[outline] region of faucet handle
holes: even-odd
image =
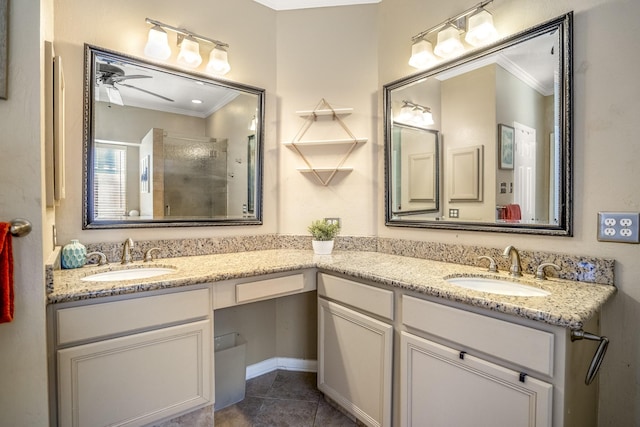
[[[537,267],[536,274],[536,279],[541,280],[546,280],[545,267],[551,267],[555,269],[556,271],[560,271],[561,267],[553,263],[542,263]]]
[[[487,271],[494,273],[496,273],[498,272],[497,265],[495,261],[492,257],[488,256],[479,256],[477,260],[486,259],[490,261],[490,263]]]
[[[158,252],[159,253],[161,249],[158,247],[154,247],[147,250],[144,255],[144,259],[143,262],[149,262],[153,261],[153,254],[154,252]]]
[[[86,257],[88,259],[93,256],[98,256],[98,266],[101,266],[109,264],[108,263],[106,256],[104,253],[97,251],[89,253],[88,253]]]

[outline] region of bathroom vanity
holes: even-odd
[[[164,259],[176,272],[148,279],[103,283],[80,281],[83,276],[120,267],[115,265],[54,272],[54,287],[49,296],[49,310],[52,370],[57,384],[54,425],[142,425],[173,417],[213,403],[213,311],[247,303],[318,290],[318,388],[365,424],[370,426],[419,425],[426,420],[455,419],[457,425],[490,418],[492,423],[539,426],[583,426],[595,423],[596,386],[584,386],[584,378],[595,346],[571,342],[570,330],[597,331],[598,310],[616,292],[613,286],[554,279],[537,282],[530,278],[523,281],[550,292],[547,297],[513,297],[469,290],[449,284],[442,278],[452,275],[488,275],[480,268],[372,252],[337,252],[330,256],[313,257],[312,251],[272,250]],[[506,272],[492,275],[505,279]]]

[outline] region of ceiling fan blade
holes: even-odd
[[[117,83],[122,86],[123,86],[140,91],[148,94],[162,99],[170,102],[174,102],[174,100],[169,98],[147,90],[137,87],[124,83]]]
[[[106,92],[109,99],[110,103],[123,106],[124,104],[120,93],[117,88],[108,86],[105,86]]]
[[[130,79],[152,78],[152,76],[144,75],[131,75],[115,76],[115,75],[110,77],[111,81],[114,82],[118,83],[125,80]]]

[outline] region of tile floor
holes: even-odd
[[[316,373],[298,372],[278,370],[247,381],[246,386],[245,399],[238,403],[219,410],[214,413],[210,407],[190,413],[158,425],[157,427],[212,427],[215,419],[215,427],[321,427],[333,427],[356,426],[355,422],[327,403],[321,392],[316,389]]]

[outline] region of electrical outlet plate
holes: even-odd
[[[598,241],[632,243],[640,243],[640,213],[634,212],[598,212]]]
[[[341,228],[341,222],[340,218],[324,218],[324,219],[327,223],[332,224],[337,223]]]

